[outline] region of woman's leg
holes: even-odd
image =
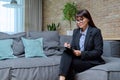
[[[74,58],[72,64],[73,67],[76,73],[82,72],[94,66],[96,66],[92,64],[88,61],[84,61],[79,58]]]
[[[69,54],[69,52],[65,50],[62,55],[60,65],[60,73],[59,71],[60,76],[60,80],[65,80],[65,79],[68,75],[71,65],[72,60],[72,56],[70,52]]]

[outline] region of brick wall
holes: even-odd
[[[47,24],[51,24],[53,22],[57,24],[59,21],[60,23],[60,27],[62,28],[58,31],[62,34],[66,34],[66,30],[70,29],[69,28],[69,23],[67,21],[63,20],[63,16],[62,11],[64,4],[69,1],[71,2],[75,1],[75,2],[77,5],[78,9],[83,9],[85,8],[89,10],[97,27],[101,29],[103,37],[106,38],[114,39],[119,38],[120,40],[120,0],[43,0],[43,24],[44,30],[47,30]],[[73,29],[76,27],[75,22],[72,23]]]

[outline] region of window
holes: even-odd
[[[3,0],[4,1],[0,1],[0,32],[14,33],[19,32],[23,32],[24,30],[24,7],[20,8],[9,8],[3,7],[3,4],[7,4],[8,3],[9,4],[11,2],[6,2]],[[17,0],[18,4],[20,4],[24,5],[24,0]]]

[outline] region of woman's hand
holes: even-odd
[[[64,47],[71,48],[70,44],[66,42],[64,43]]]
[[[79,50],[74,50],[74,52],[73,52],[75,56],[80,56],[81,55],[81,51]]]

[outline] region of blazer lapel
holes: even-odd
[[[88,30],[86,36],[84,45],[84,49],[86,49],[87,45],[88,42],[92,32],[92,29],[89,25]]]

